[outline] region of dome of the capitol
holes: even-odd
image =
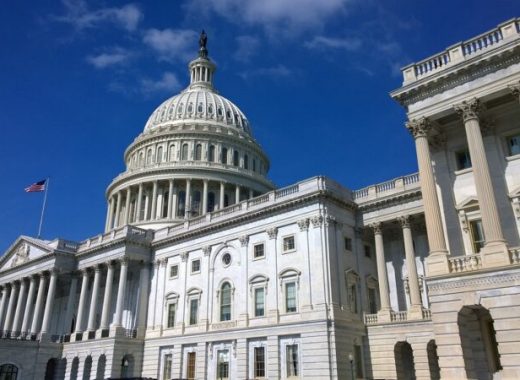
[[[156,229],[222,209],[271,190],[275,187],[267,177],[269,166],[269,159],[252,135],[249,123],[243,112],[233,103],[217,92],[213,84],[216,67],[209,57],[206,46],[207,38],[203,31],[199,43],[200,47],[198,57],[189,63],[190,85],[179,94],[172,96],[157,107],[150,116],[142,132],[125,151],[126,170],[114,179],[107,189],[106,194],[109,203],[106,230],[129,224]]]

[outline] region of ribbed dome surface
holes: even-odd
[[[149,132],[150,130],[164,125],[191,122],[204,121],[238,129],[250,135],[251,131],[248,121],[243,113],[237,106],[227,99],[217,93],[209,87],[201,86],[202,87],[189,88],[181,93],[170,98],[162,103],[152,114],[146,123],[144,131]]]

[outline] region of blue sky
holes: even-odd
[[[492,28],[503,21],[520,15],[518,0],[473,1],[363,0],[246,0],[119,1],[41,0],[8,2],[0,14],[0,123],[2,134],[0,141],[1,177],[0,196],[4,203],[0,210],[0,251],[4,250],[21,234],[36,235],[43,194],[24,194],[24,187],[47,176],[51,179],[43,237],[81,240],[103,231],[106,211],[105,188],[124,168],[122,159],[124,150],[142,130],[148,117],[157,105],[188,85],[187,62],[196,55],[198,34],[202,28],[207,31],[210,56],[218,65],[215,82],[219,92],[236,103],[250,119],[255,136],[271,158],[270,178],[281,187],[318,174],[328,175],[352,190],[416,171],[414,144],[404,127],[405,113],[387,94],[402,82],[399,68]]]

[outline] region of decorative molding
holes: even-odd
[[[238,238],[238,239],[242,247],[246,247],[248,244],[249,240],[249,236],[247,235],[243,235]]]
[[[313,228],[317,228],[321,226],[323,224],[324,220],[323,216],[321,215],[317,215],[315,216],[314,216],[310,219],[313,226]]]
[[[23,242],[16,251],[15,256],[11,264],[11,267],[16,267],[14,266],[20,265],[27,262],[29,259],[30,249],[30,245],[25,242]]]
[[[278,232],[278,228],[276,227],[270,227],[272,228],[268,228],[266,231],[268,235],[269,239],[275,239],[277,236]]]
[[[189,252],[184,252],[180,253],[181,260],[182,262],[186,262],[187,261],[189,256]]]
[[[480,115],[484,109],[484,108],[479,99],[474,98],[467,100],[463,101],[460,103],[453,106],[454,110],[462,117],[464,123],[470,120],[476,119],[478,120]]]
[[[307,231],[310,223],[309,218],[305,218],[305,219],[298,220],[298,222],[297,223],[300,230],[301,231]]]
[[[211,246],[205,246],[203,247],[202,248],[203,254],[205,257],[210,255],[211,251]]]
[[[382,223],[380,222],[376,222],[369,225],[369,227],[373,230],[374,234],[382,234]]]
[[[455,279],[451,278],[448,280],[440,280],[430,281],[428,284],[428,290],[430,294],[442,295],[446,293],[447,290],[462,288],[468,288],[475,292],[482,289],[479,287],[499,284],[504,285],[510,284],[512,287],[520,281],[520,272],[509,274],[498,274],[494,272],[488,274],[485,276],[481,274],[477,277],[469,278],[460,277]]]
[[[398,217],[397,220],[403,229],[404,228],[410,228],[411,224],[411,219],[412,219],[410,215],[405,215]]]
[[[424,137],[428,137],[428,135],[432,129],[432,124],[428,118],[424,117],[418,119],[413,119],[407,122],[406,127],[414,138]]]
[[[336,219],[335,217],[331,215],[328,215],[324,218],[325,226],[332,225],[336,225],[337,223]]]
[[[509,90],[510,90],[512,95],[519,100],[520,100],[520,80],[519,82],[511,84],[508,85]]]

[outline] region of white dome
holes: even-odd
[[[223,126],[232,127],[251,135],[251,132],[248,120],[240,109],[230,101],[217,93],[209,86],[192,86],[181,93],[170,98],[162,103],[152,114],[149,118],[145,126],[144,132],[149,132],[153,129],[161,126],[181,123],[203,121],[218,124]]]

